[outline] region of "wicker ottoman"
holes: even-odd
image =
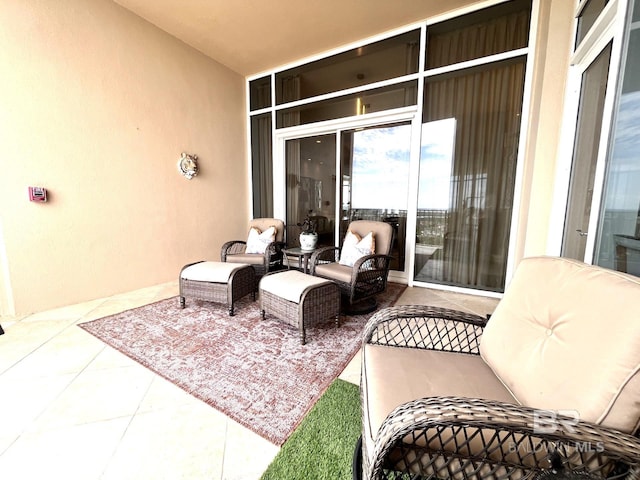
[[[306,344],[306,328],[329,318],[335,319],[336,326],[339,326],[340,302],[340,294],[338,286],[333,282],[292,270],[267,275],[262,278],[259,285],[262,316],[263,320],[268,313],[289,324],[299,329],[301,344]]]
[[[255,301],[255,273],[253,268],[248,264],[216,262],[212,261],[201,261],[183,267],[179,275],[180,304],[181,308],[185,307],[185,297],[213,302],[226,303],[229,308],[229,315],[234,316],[234,302],[251,292]]]

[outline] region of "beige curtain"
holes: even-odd
[[[524,58],[518,58],[428,79],[425,88],[424,122],[455,117],[457,126],[451,181],[449,210],[444,233],[443,266],[432,280],[460,286],[501,291],[504,287],[508,242],[512,205],[525,67]],[[429,53],[437,58],[431,58],[429,63],[438,64],[448,63],[436,56],[458,59],[461,49],[471,48],[484,53],[498,42],[513,42],[512,35],[518,35],[524,13],[491,20],[484,28],[474,28],[451,33],[432,41]]]
[[[254,198],[254,217],[258,218],[261,217],[268,218],[273,217],[273,174],[272,141],[271,116],[268,114],[263,116],[258,117],[253,120],[254,124],[252,128],[253,170]]]
[[[286,174],[286,220],[287,242],[290,245],[297,245],[299,229],[296,224],[301,222],[304,215],[299,212],[300,170],[300,140],[287,140],[285,148]],[[284,102],[294,101],[300,98],[300,77],[296,75],[288,77],[282,79],[283,99]],[[300,124],[300,113],[297,111],[283,113],[283,127],[294,126]]]

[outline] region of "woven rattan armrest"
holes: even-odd
[[[553,457],[559,457],[566,470],[595,473],[610,478],[636,478],[629,473],[640,474],[640,439],[615,430],[554,412],[501,402],[459,397],[430,397],[405,403],[393,410],[384,421],[376,436],[369,478],[379,478],[383,469],[418,472],[427,477],[437,471],[438,476],[456,477],[460,470],[482,472],[477,478],[511,478],[516,477],[531,478],[542,470],[548,468]]]
[[[285,242],[273,241],[266,247],[264,257],[264,264],[265,272],[276,270],[283,268],[283,250],[286,246]]]
[[[381,254],[373,254],[361,257],[353,264],[352,283],[362,280],[366,281],[369,278],[374,278],[380,275],[385,275],[392,257]]]
[[[238,240],[233,240],[224,243],[221,248],[221,259],[223,262],[226,261],[226,256],[234,254],[244,253],[246,246],[246,241]]]
[[[325,263],[330,263],[338,261],[339,251],[340,251],[338,247],[330,246],[326,246],[317,248],[313,253],[310,258],[309,263],[310,274],[313,275],[315,274],[315,268],[318,264]]]
[[[487,321],[485,317],[459,311],[436,307],[416,305],[405,305],[385,308],[379,311],[370,318],[364,330],[363,345],[370,344],[417,348],[472,354],[479,354],[479,345],[483,329]]]

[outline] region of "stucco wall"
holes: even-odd
[[[227,239],[245,237],[249,205],[243,78],[112,2],[107,0],[3,0],[0,10],[0,206],[0,281],[0,313],[29,313],[174,280],[183,264],[200,259],[218,259],[220,246]],[[190,181],[178,174],[176,164],[182,150],[199,156],[200,174]],[[28,202],[28,185],[47,187],[51,199],[45,205]]]
[[[534,54],[535,68],[532,80],[528,129],[526,135],[523,188],[521,194],[518,221],[520,233],[516,241],[515,264],[523,257],[546,254],[557,162],[557,152],[560,139],[567,75],[572,44],[574,13],[575,6],[573,1],[565,0],[540,0],[540,13],[536,31],[537,36]]]

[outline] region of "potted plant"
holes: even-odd
[[[317,233],[315,229],[315,222],[309,217],[313,210],[309,210],[303,222],[296,225],[301,227],[301,232],[299,238],[301,250],[314,250],[316,246],[318,238]]]

